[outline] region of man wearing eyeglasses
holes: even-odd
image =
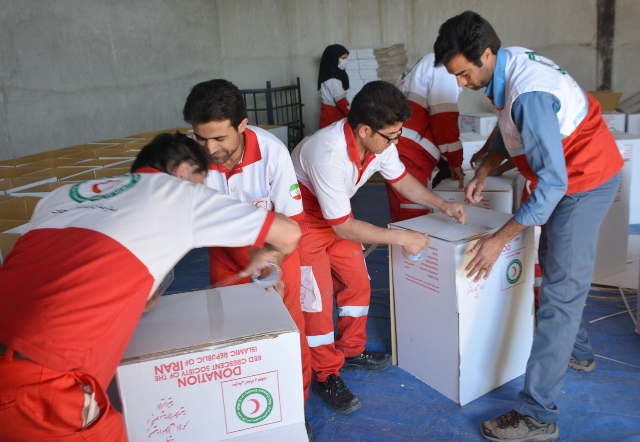
[[[427,234],[406,230],[381,228],[353,218],[349,199],[376,172],[380,172],[386,181],[405,197],[440,211],[464,224],[467,215],[462,205],[445,201],[422,185],[408,173],[400,160],[395,146],[402,132],[402,125],[411,116],[411,109],[404,95],[390,83],[377,81],[366,84],[354,98],[348,117],[327,127],[304,139],[292,152],[292,159],[301,190],[305,216],[300,223],[303,234],[299,247],[302,277],[301,295],[306,326],[306,333],[312,357],[312,368],[315,373],[314,390],[335,413],[347,414],[356,411],[362,405],[340,378],[340,368],[381,371],[391,364],[390,355],[366,350],[366,325],[370,296],[370,285],[361,244],[400,244],[406,252],[416,255],[430,242]],[[338,335],[334,340],[333,310],[333,296],[338,309]]]

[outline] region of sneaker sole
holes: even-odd
[[[392,365],[390,360],[388,363],[383,365],[374,366],[370,366],[355,364],[348,364],[346,361],[341,369],[341,371],[363,370],[370,371],[381,371],[387,368]]]
[[[318,384],[314,383],[312,389],[313,392],[321,399],[322,399],[325,404],[329,408],[333,411],[339,414],[344,414],[342,415],[350,414],[356,411],[361,408],[361,404],[358,398],[355,398],[355,402],[352,403],[349,407],[343,408],[338,408],[333,406],[326,402],[316,386]]]
[[[510,442],[553,442],[559,440],[559,430],[557,425],[554,433],[550,434],[543,434],[535,435],[530,437],[515,439],[507,439],[484,434],[483,429],[483,424],[480,427],[480,433],[483,438],[490,441],[497,442],[503,442],[508,440]]]
[[[569,368],[579,372],[589,373],[594,371],[596,367],[595,363],[590,366],[583,366],[569,363]]]

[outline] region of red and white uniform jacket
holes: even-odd
[[[567,195],[590,190],[602,184],[616,174],[621,168],[623,163],[614,139],[602,117],[599,103],[590,95],[584,92],[571,76],[551,61],[528,49],[517,47],[504,48],[507,58],[505,68],[505,103],[503,109],[497,109],[499,127],[506,147],[514,163],[526,179],[530,180],[534,189],[537,183],[537,177],[526,160],[520,133],[511,116],[511,106],[518,96],[526,92],[538,91],[552,94],[558,98],[562,106],[557,115],[561,133],[568,178]]]
[[[192,248],[216,245],[233,246],[262,245],[275,215],[199,185],[184,181],[152,169],[144,169],[138,173],[82,182],[57,189],[39,203],[26,232],[18,241],[0,271],[0,342],[44,366],[63,372],[80,371],[90,374],[106,390],[146,304],[167,272]]]
[[[218,164],[210,164],[205,184],[208,187],[270,211],[279,212],[299,222],[303,217],[303,208],[299,187],[288,150],[280,140],[268,131],[255,126],[247,126],[244,132],[244,150],[242,158],[232,170]],[[248,253],[250,248],[210,248],[211,264],[235,269],[237,263],[242,267],[248,263]],[[230,265],[229,258],[234,264]]]
[[[435,54],[430,54],[423,57],[411,68],[400,76],[396,85],[405,95],[409,101],[412,111],[412,116],[403,126],[399,146],[404,147],[425,149],[434,159],[434,163],[438,161],[440,154],[444,155],[451,167],[462,166],[462,146],[459,140],[459,132],[458,121],[459,113],[457,103],[461,90],[454,75],[449,74],[444,66],[434,67]]]
[[[347,93],[344,89],[341,81],[335,78],[331,78],[321,84],[320,90],[321,102],[321,113],[319,127],[320,129],[344,118],[348,115],[350,105],[347,99]]]
[[[390,146],[379,156],[368,152],[362,165],[360,161],[352,131],[345,118],[338,123],[317,132],[305,138],[295,149],[292,154],[293,165],[301,188],[305,213],[304,223],[319,223],[330,226],[340,224],[352,217],[350,199],[367,181],[378,170],[386,181],[391,183],[401,180],[406,174],[405,167],[399,159],[395,144]]]

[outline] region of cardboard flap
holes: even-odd
[[[426,233],[431,237],[454,243],[463,242],[497,230],[503,226],[513,215],[471,206],[465,206],[467,213],[467,221],[465,225],[460,224],[453,219],[441,213],[435,213],[391,224],[395,227],[418,231]]]
[[[598,91],[589,91],[590,94],[600,103],[602,112],[609,112],[615,110],[622,95],[622,92],[616,92],[609,90],[600,90]]]
[[[233,344],[249,337],[255,339],[269,330],[266,337],[275,337],[281,333],[298,330],[276,292],[268,292],[254,284],[243,285],[163,296],[153,308],[143,315],[123,357],[123,364],[155,358],[161,355],[165,356]]]

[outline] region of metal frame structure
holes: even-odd
[[[288,127],[288,150],[291,152],[304,136],[304,126],[302,112],[303,103],[301,97],[300,80],[298,76],[294,85],[273,88],[268,80],[265,89],[247,89],[241,90],[248,114],[249,124],[254,125],[276,125]]]

